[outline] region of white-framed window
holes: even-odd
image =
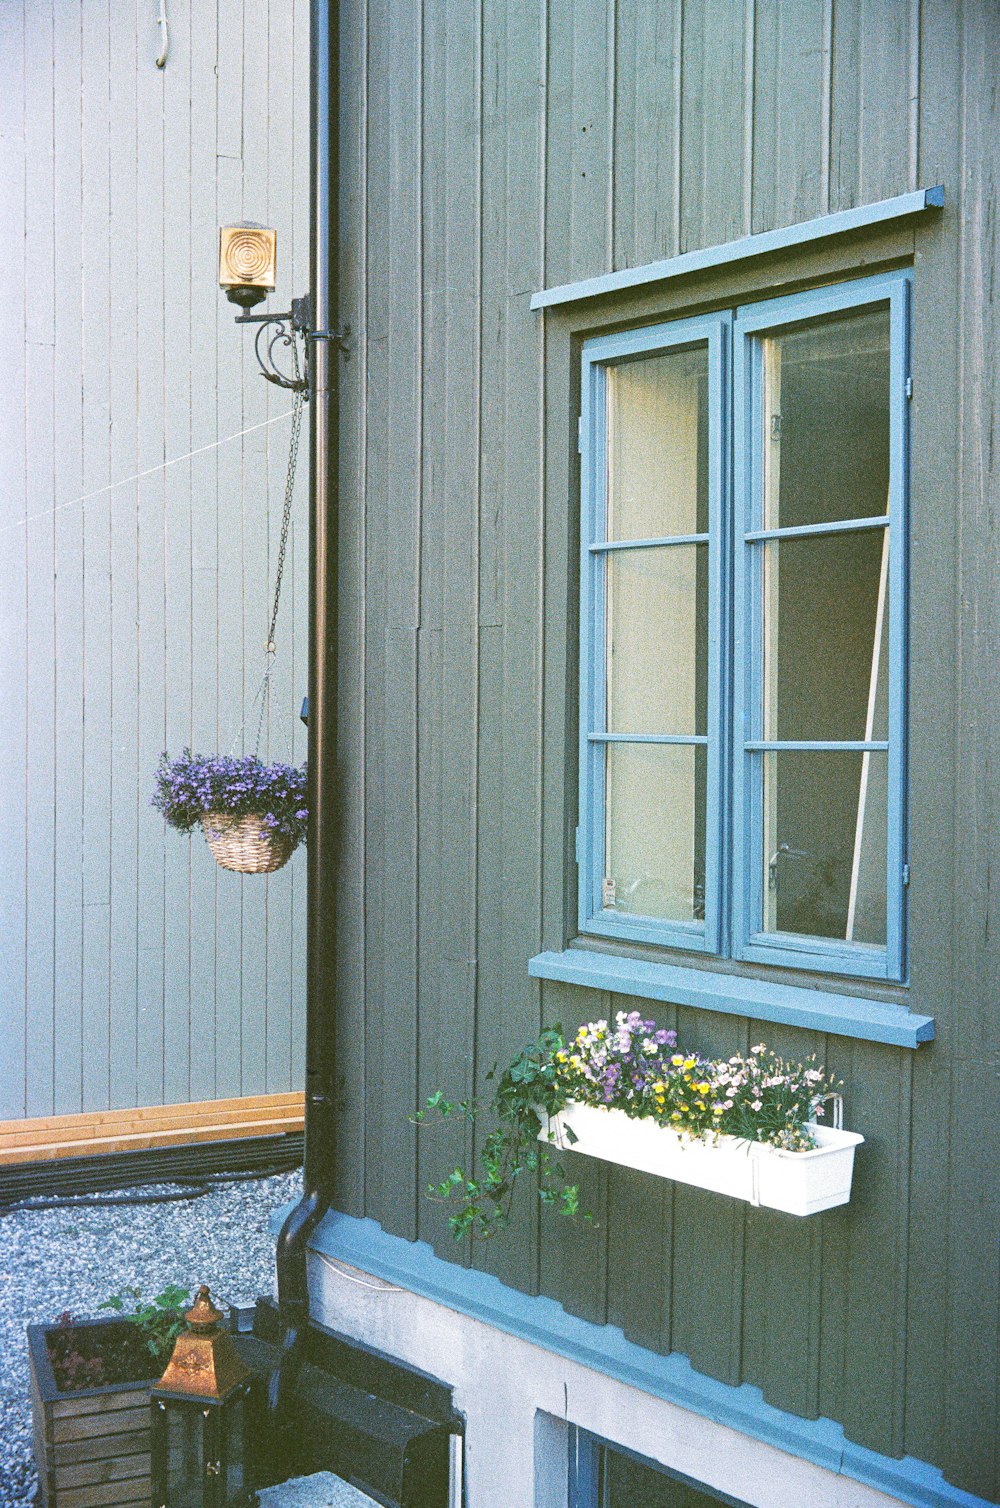
[[[588,340],[583,346],[579,894],[580,932],[712,954],[876,978],[903,977],[905,903],[905,728],[908,274],[901,272]]]

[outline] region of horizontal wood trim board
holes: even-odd
[[[688,252],[657,262],[601,275],[536,292],[531,299],[531,310],[537,310],[664,281],[760,256],[939,208],[944,205],[944,187],[939,185],[772,230],[756,233],[725,243]]]
[[[148,1450],[135,1454],[61,1467],[56,1472],[56,1486],[69,1488],[95,1485],[107,1482],[127,1480],[134,1477],[149,1477],[150,1460]]]
[[[237,1136],[250,1127],[274,1127],[274,1134],[303,1125],[303,1110],[284,1108],[270,1112],[262,1112],[251,1119],[244,1115],[229,1114],[192,1120],[181,1117],[168,1117],[134,1126],[121,1128],[102,1126],[64,1128],[56,1123],[45,1130],[26,1134],[14,1132],[0,1133],[0,1153],[6,1150],[30,1150],[57,1145],[77,1150],[89,1143],[100,1142],[104,1145],[128,1138],[130,1146],[140,1145],[143,1139],[151,1138],[154,1146],[161,1137],[174,1133],[198,1135],[209,1129],[218,1134]]]
[[[118,1111],[101,1111],[85,1117],[80,1115],[0,1122],[0,1165],[175,1146],[191,1142],[220,1141],[301,1131],[304,1124],[304,1094],[285,1094]]]
[[[680,966],[657,963],[570,947],[562,952],[546,952],[529,959],[529,976],[600,990],[786,1025],[914,1049],[934,1037],[934,1018],[913,1013],[893,1003]]]
[[[140,1453],[148,1454],[149,1433],[148,1424],[145,1433],[136,1430],[55,1443],[52,1452],[52,1458],[56,1469],[71,1463],[96,1462],[101,1460]]]
[[[147,1505],[150,1501],[151,1479],[148,1475],[144,1478],[137,1478],[121,1483],[113,1483],[61,1492],[58,1498],[59,1508],[130,1508],[139,1504]]]
[[[133,1452],[141,1448],[148,1442],[149,1420],[149,1405],[139,1408],[105,1412],[94,1415],[57,1417],[53,1420],[52,1437],[55,1443],[74,1441],[102,1435],[106,1432],[127,1435],[132,1442],[128,1448]]]
[[[230,1112],[246,1115],[251,1110],[263,1113],[271,1109],[304,1108],[304,1094],[300,1092],[280,1093],[167,1104],[75,1114],[0,1121],[0,1135],[41,1130],[55,1126],[62,1132],[64,1128],[104,1126],[130,1128],[133,1123],[137,1126],[148,1121],[171,1117],[192,1121],[202,1118],[218,1119]]]
[[[61,1395],[51,1403],[54,1417],[74,1417],[118,1411],[131,1408],[148,1408],[151,1388],[155,1379],[151,1379],[145,1386],[127,1390],[113,1387],[102,1393],[85,1393],[78,1398],[71,1395]]]

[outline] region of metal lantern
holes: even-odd
[[[251,222],[243,222],[237,225],[220,227],[219,281],[229,300],[250,309],[275,289],[276,269],[276,233],[273,229]]]
[[[212,1303],[207,1285],[199,1289],[193,1306],[185,1316],[188,1328],[178,1337],[166,1370],[151,1395],[151,1467],[153,1508],[239,1508],[256,1502],[251,1463],[252,1431],[250,1418],[252,1370],[242,1362],[229,1332],[218,1328],[222,1316]]]

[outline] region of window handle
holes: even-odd
[[[780,842],[771,858],[768,867],[768,877],[769,889],[773,890],[777,888],[778,876],[778,863],[781,858],[796,859],[802,859],[812,857],[810,851],[794,849],[786,842]]]

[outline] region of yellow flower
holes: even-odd
[[[681,1066],[684,1062],[683,1056],[679,1054],[672,1055],[671,1062],[672,1066]]]
[[[707,1095],[710,1087],[707,1082],[702,1082],[696,1086],[700,1094]]]
[[[694,1068],[696,1063],[695,1058],[691,1057],[684,1061],[684,1065],[685,1069],[690,1070]]]

